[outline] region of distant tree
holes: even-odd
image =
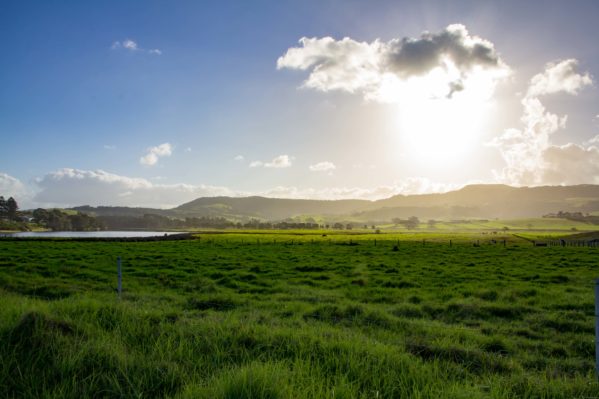
[[[7,203],[4,197],[2,196],[0,196],[0,219],[2,218],[6,218],[8,214]]]
[[[334,224],[333,227],[335,229],[342,229],[344,228],[343,224],[342,224],[338,222]]]
[[[420,223],[419,219],[415,216],[411,216],[407,221],[403,221],[403,225],[408,229],[413,229],[417,228]]]
[[[428,223],[428,227],[431,228],[435,228],[437,221],[433,219],[429,219],[427,223]]]
[[[13,220],[17,220],[18,209],[19,209],[18,205],[16,201],[13,197],[10,197],[6,202],[6,206],[8,219]]]
[[[46,224],[49,218],[49,214],[47,210],[45,209],[39,208],[34,210],[32,215],[33,217],[33,221],[38,224],[42,225]]]
[[[503,231],[507,231],[510,229],[506,226],[503,226],[502,229]]]
[[[349,223],[347,224],[346,224],[345,228],[348,230],[352,230],[353,226],[353,225]]]

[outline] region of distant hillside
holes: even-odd
[[[84,205],[71,208],[70,209],[95,216],[134,216],[132,217],[142,216],[145,214],[155,214],[165,216],[174,216],[174,211],[167,209],[144,208],[132,207],[110,206],[103,206],[93,207],[88,205]]]
[[[416,216],[422,219],[498,218],[502,219],[530,217],[539,217],[546,214],[562,211],[590,213],[599,211],[599,185],[553,186],[516,188],[504,185],[471,185],[458,190],[446,193],[417,195],[399,195],[377,201],[355,200],[316,200],[268,198],[255,196],[249,197],[203,197],[170,209],[135,208],[119,207],[93,207],[85,206],[72,208],[79,211],[100,216],[140,216],[150,214],[182,218],[189,217],[222,217],[232,220],[247,220],[253,218],[272,221],[296,217],[317,217],[329,220],[378,221],[387,221],[395,217],[404,218]]]
[[[376,208],[388,208],[387,213],[393,212],[404,213],[409,209],[411,213],[424,216],[453,218],[466,217],[499,218],[539,217],[545,214],[563,210],[585,212],[591,212],[599,210],[599,185],[525,187],[519,188],[502,185],[469,185],[459,190],[441,194],[410,195],[406,196],[399,195],[384,200],[376,201]]]
[[[362,200],[314,200],[269,198],[253,196],[244,198],[222,197],[199,198],[173,209],[175,212],[196,216],[215,214],[219,215],[227,214],[270,219],[284,219],[290,217],[305,215],[343,215],[369,208],[373,202]]]

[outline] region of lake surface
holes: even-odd
[[[176,234],[180,234],[184,232],[145,231],[88,231],[84,232],[74,231],[54,231],[52,232],[27,232],[5,233],[0,233],[0,237],[24,237],[22,238],[33,237],[60,238],[118,238],[141,237],[150,237]]]

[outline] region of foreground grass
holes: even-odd
[[[593,286],[598,248],[561,247],[535,248],[522,239],[510,238],[506,246],[489,244],[489,237],[469,235],[346,235],[220,234],[203,236],[193,241],[133,243],[54,241],[0,241],[0,391],[11,397],[329,398],[578,398],[599,396],[599,388],[594,375]],[[119,301],[114,293],[117,255],[123,258],[125,292]]]

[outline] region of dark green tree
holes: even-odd
[[[8,214],[7,203],[4,197],[2,196],[0,196],[0,219],[2,218],[6,218]]]
[[[16,221],[18,216],[18,209],[19,209],[18,205],[16,201],[13,197],[10,197],[6,202],[6,206],[8,219]]]

